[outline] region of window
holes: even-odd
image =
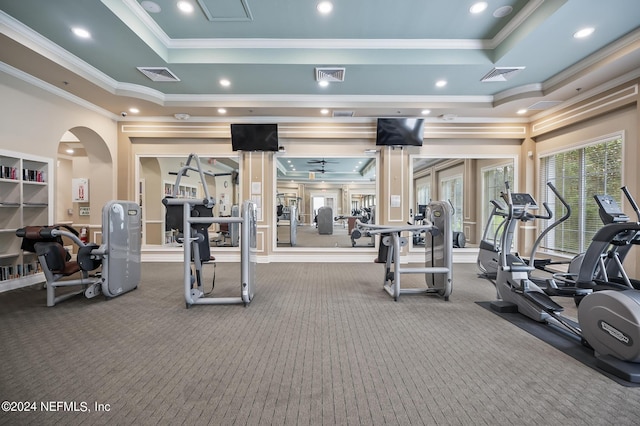
[[[493,240],[500,225],[503,221],[503,217],[494,216],[490,224],[486,224],[494,206],[489,201],[494,200],[498,201],[501,205],[505,205],[500,195],[505,189],[505,182],[509,182],[510,187],[513,188],[514,180],[514,173],[513,162],[493,167],[482,168],[483,199],[481,201],[483,207],[482,219],[484,226],[490,226],[486,233],[486,240]]]
[[[547,182],[551,182],[571,207],[572,213],[568,220],[564,222],[548,234],[542,242],[541,249],[574,255],[585,251],[595,233],[602,225],[593,196],[597,194],[608,194],[621,203],[622,197],[620,189],[622,185],[622,155],[623,143],[621,135],[617,135],[573,150],[557,153],[540,158],[540,203],[547,202],[554,215],[554,219],[547,221],[546,226],[551,225],[554,220],[563,215],[562,206],[547,186]]]
[[[416,180],[416,197],[417,205],[427,205],[431,200],[431,177],[430,175],[423,178]]]
[[[444,201],[450,201],[454,211],[452,218],[452,232],[463,232],[463,195],[462,191],[463,183],[463,178],[461,174],[456,176],[449,177],[441,179],[442,199]]]

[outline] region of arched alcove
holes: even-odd
[[[114,168],[112,155],[107,144],[101,136],[92,129],[85,127],[75,127],[68,130],[61,138],[59,145],[56,172],[55,218],[57,222],[71,223],[78,226],[87,227],[93,232],[99,232],[101,228],[101,215],[102,207],[114,197]],[[74,184],[74,179],[86,179],[87,183],[88,201],[78,201],[72,191]],[[94,240],[94,233],[90,233],[90,239]],[[67,149],[74,149],[68,153]]]

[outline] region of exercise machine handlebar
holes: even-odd
[[[373,234],[380,233],[398,233],[406,231],[409,232],[419,232],[437,230],[437,228],[431,222],[427,221],[422,224],[418,225],[406,225],[398,226],[380,225],[365,223],[361,222],[360,219],[356,219],[356,226],[361,229],[368,231]]]
[[[635,200],[631,194],[626,186],[623,186],[621,189],[630,203],[633,209],[636,213],[639,221],[640,221],[640,210]]]
[[[541,233],[535,241],[531,250],[529,258],[529,265],[535,265],[535,255],[539,247],[546,235],[559,225],[567,220],[571,215],[572,211],[570,206],[567,202],[562,196],[557,189],[551,182],[547,182],[547,185],[564,207],[565,209],[565,214],[554,222]],[[551,219],[551,213],[546,202],[543,204],[549,213],[550,217],[547,219]]]

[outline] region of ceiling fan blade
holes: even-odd
[[[323,164],[338,163],[335,161],[331,161],[323,159],[321,160],[310,160],[306,162],[309,164]]]

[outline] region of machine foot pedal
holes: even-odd
[[[492,301],[490,304],[491,309],[496,312],[501,313],[518,313],[518,306],[513,303],[501,300],[496,301]]]
[[[534,291],[530,291],[528,292],[524,292],[523,294],[526,298],[542,308],[548,312],[561,312],[565,309],[554,301],[545,293]]]
[[[95,283],[88,286],[85,291],[85,297],[88,298],[92,298],[102,294],[101,288],[101,284],[97,283]]]

